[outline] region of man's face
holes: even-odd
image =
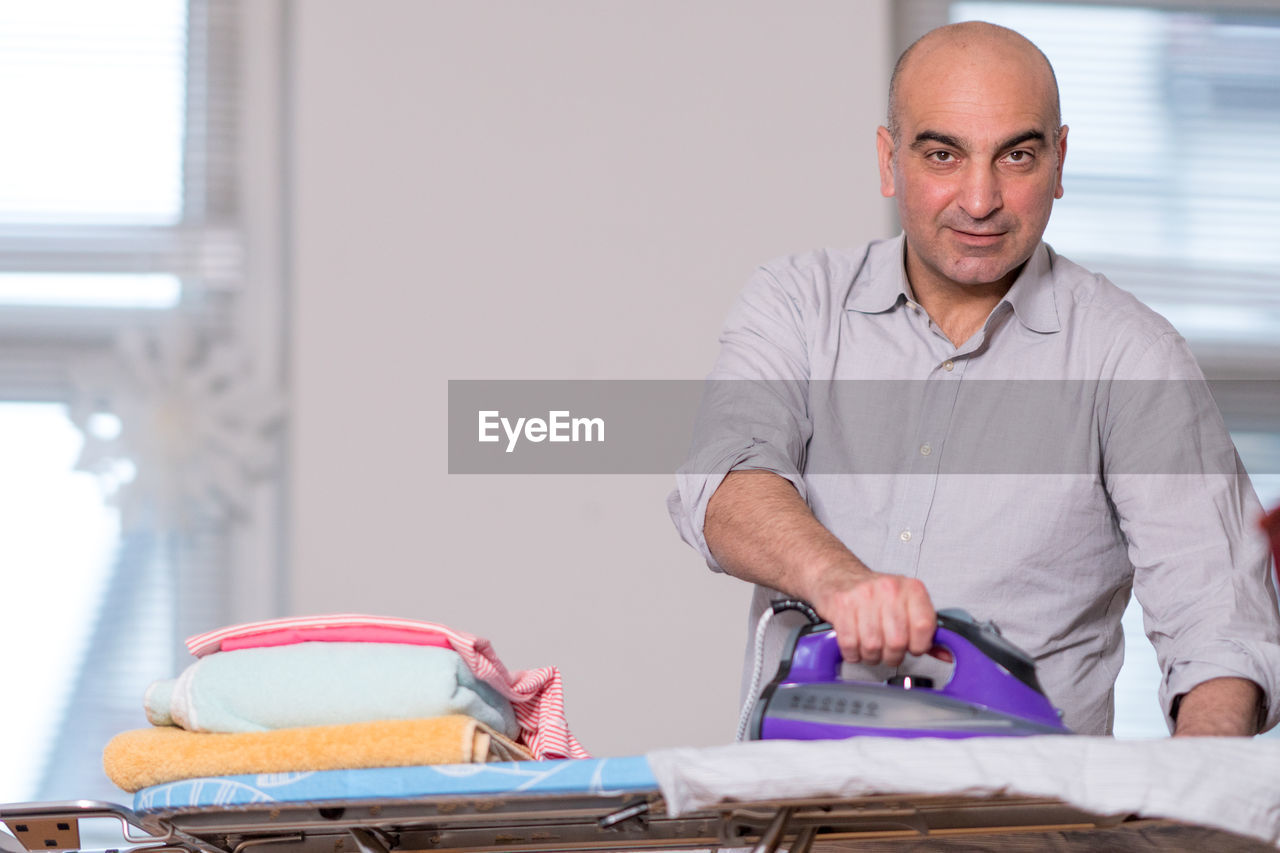
[[[1046,67],[1029,57],[1000,52],[962,51],[944,46],[914,58],[900,77],[898,93],[899,135],[896,145],[885,128],[880,128],[877,141],[883,195],[895,197],[907,241],[907,267],[915,288],[931,284],[949,289],[984,284],[1009,285],[1037,245],[1048,222],[1054,199],[1062,196],[1061,165],[1065,157],[1067,128],[1056,128],[1056,99]]]

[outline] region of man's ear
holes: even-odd
[[[888,129],[881,125],[877,131],[876,143],[880,176],[880,188],[882,195],[887,198],[895,195],[893,164],[894,142]]]
[[[1065,159],[1067,148],[1067,136],[1069,128],[1067,125],[1062,125],[1058,134],[1057,145],[1058,164],[1057,169],[1057,183],[1055,188],[1054,199],[1060,199],[1064,196],[1063,177]]]

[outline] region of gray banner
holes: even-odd
[[[482,380],[449,380],[449,473],[454,474],[530,473],[545,474],[648,474],[675,472],[688,453],[703,386],[701,381],[627,380],[546,380],[524,381]]]
[[[1235,451],[1223,427],[1214,396],[1231,400],[1232,410],[1248,412],[1248,429],[1280,432],[1280,381],[1072,381],[1042,380],[886,381],[450,380],[449,385],[449,473],[633,474],[722,472],[727,457],[763,446],[799,462],[808,474],[1234,474],[1238,471]],[[1251,473],[1280,473],[1280,454],[1267,454]]]

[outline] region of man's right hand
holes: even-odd
[[[704,529],[709,549],[728,573],[807,600],[835,629],[844,659],[869,664],[899,665],[907,653],[919,655],[930,652],[937,614],[923,583],[913,578],[871,571],[817,520],[791,484],[780,476],[766,471],[730,472],[708,504]]]
[[[936,611],[923,583],[917,579],[875,572],[868,569],[838,566],[817,573],[808,599],[821,616],[833,625],[844,659],[853,663],[899,665],[907,655],[923,655],[931,651],[936,624]]]

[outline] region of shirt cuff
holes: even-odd
[[[1212,660],[1185,661],[1174,665],[1161,684],[1159,698],[1169,731],[1174,732],[1173,704],[1176,698],[1184,695],[1200,684],[1216,678],[1229,677],[1245,679],[1258,685],[1262,691],[1263,718],[1260,732],[1267,731],[1280,721],[1280,704],[1277,700],[1274,666],[1269,673],[1259,663],[1264,660],[1272,664],[1280,663],[1280,649],[1247,651],[1229,640],[1214,645]]]
[[[703,531],[707,506],[712,496],[729,472],[743,470],[762,470],[771,472],[789,481],[796,489],[802,499],[807,501],[807,490],[802,476],[791,461],[769,444],[760,443],[723,456],[712,465],[699,465],[697,473],[688,473],[689,465],[677,473],[677,487],[669,495],[667,501],[668,512],[683,540],[700,552],[710,569],[719,572],[724,571],[708,548]]]

